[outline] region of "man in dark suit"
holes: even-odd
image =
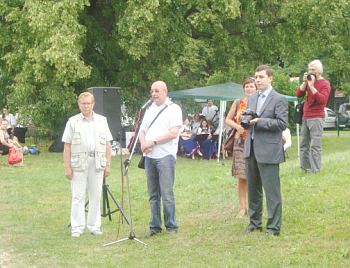
[[[266,196],[267,212],[267,217],[266,234],[271,235],[279,235],[281,227],[282,215],[282,205],[280,187],[279,164],[285,160],[282,139],[282,131],[287,128],[288,120],[288,103],[286,98],[276,92],[272,87],[272,69],[266,65],[262,65],[256,68],[255,76],[255,80],[258,92],[248,98],[247,108],[257,113],[258,117],[254,119],[250,120],[244,151],[244,157],[246,158],[248,187],[248,196],[249,208],[248,213],[250,220],[246,232],[250,233],[256,230],[262,231],[262,222],[263,188]]]

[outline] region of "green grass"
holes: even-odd
[[[180,229],[177,235],[162,234],[150,239],[143,239],[148,224],[149,210],[144,172],[136,167],[139,157],[135,156],[129,169],[134,226],[136,235],[149,245],[146,247],[131,240],[103,248],[103,244],[128,236],[129,228],[128,224],[120,224],[120,213],[113,214],[111,223],[107,218],[103,218],[103,237],[94,237],[86,233],[78,239],[72,239],[68,228],[70,208],[70,185],[64,177],[62,155],[54,153],[43,153],[36,156],[30,155],[26,158],[24,168],[10,168],[5,165],[6,157],[0,157],[0,267],[255,267],[307,266],[316,267],[350,267],[350,199],[349,190],[350,169],[349,165],[350,145],[350,135],[339,136],[324,136],[323,141],[323,169],[318,175],[303,174],[299,168],[295,143],[289,151],[287,162],[281,165],[281,172],[283,203],[283,218],[282,231],[280,237],[267,237],[262,233],[254,233],[248,236],[244,235],[247,219],[236,220],[237,205],[236,180],[230,176],[231,160],[223,162],[184,159],[180,157],[178,161],[175,187],[177,216]],[[112,176],[108,178],[108,183],[119,201],[121,201],[121,183],[120,158],[113,158]]]

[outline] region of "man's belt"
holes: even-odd
[[[88,152],[88,157],[95,157],[95,152]]]

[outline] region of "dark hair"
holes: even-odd
[[[253,83],[255,86],[255,78],[253,77],[248,77],[250,78],[246,78],[243,82],[242,87],[243,85],[243,89],[244,89],[246,84]]]
[[[209,124],[207,119],[202,119],[200,122],[200,127],[202,127],[202,123],[205,122],[207,123],[207,127],[209,127]]]
[[[267,65],[261,65],[256,68],[256,72],[265,71],[268,76],[271,77],[273,75],[273,71],[271,67]]]

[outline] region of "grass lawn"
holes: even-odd
[[[302,173],[299,168],[295,144],[289,149],[287,162],[281,165],[281,178],[283,201],[283,223],[280,237],[266,237],[264,233],[243,234],[248,219],[236,219],[237,205],[236,180],[231,177],[231,159],[221,162],[178,158],[175,188],[177,217],[180,228],[178,234],[172,235],[163,234],[149,239],[142,239],[146,232],[149,218],[149,210],[144,171],[137,168],[139,156],[135,156],[129,170],[134,227],[136,236],[148,244],[148,247],[131,240],[103,248],[103,244],[128,236],[129,225],[120,223],[120,213],[113,214],[111,221],[103,217],[103,228],[104,234],[100,237],[91,236],[87,232],[79,239],[72,239],[68,228],[70,208],[70,185],[63,175],[63,167],[62,154],[48,153],[27,156],[24,167],[10,168],[5,165],[6,157],[0,157],[0,267],[279,267],[283,266],[350,267],[350,196],[349,192],[350,170],[350,135],[333,136],[325,135],[323,139],[323,167],[321,173],[314,175]],[[121,184],[120,157],[113,158],[112,175],[107,179],[110,188],[121,203]],[[124,212],[128,212],[126,204]]]

